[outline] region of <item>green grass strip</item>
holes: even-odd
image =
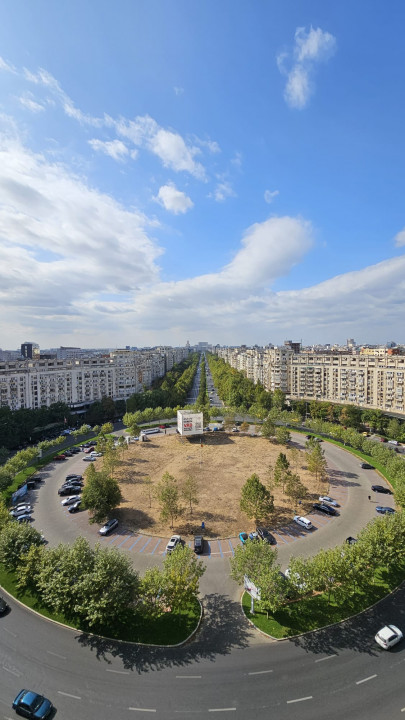
[[[258,629],[275,638],[279,639],[286,638],[324,627],[344,620],[365,610],[386,596],[403,582],[405,575],[405,561],[402,564],[392,568],[380,567],[376,569],[373,581],[366,589],[357,589],[341,603],[337,603],[332,592],[328,603],[328,595],[324,594],[303,598],[296,602],[288,603],[275,613],[267,618],[267,612],[259,610],[259,604],[255,601],[255,614],[251,615],[251,597],[245,592],[242,599],[242,605],[245,615]]]

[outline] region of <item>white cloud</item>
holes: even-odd
[[[297,28],[295,34],[295,45],[293,51],[293,61],[288,70],[289,54],[285,51],[279,54],[276,59],[279,71],[288,77],[284,93],[284,98],[289,106],[298,109],[303,109],[308,103],[310,97],[314,91],[314,86],[312,78],[316,64],[328,60],[334,53],[336,49],[336,40],[333,35],[319,28],[315,29],[311,27],[308,32],[302,27]]]
[[[404,229],[397,233],[395,237],[394,238],[394,242],[397,247],[405,246],[405,227]]]
[[[185,213],[193,207],[193,201],[183,192],[178,190],[172,183],[160,187],[156,200],[167,210],[176,215]]]
[[[29,93],[19,97],[18,99],[21,105],[30,111],[36,113],[42,112],[45,110],[45,106],[33,99],[31,93]]]
[[[224,202],[227,198],[237,196],[231,185],[229,181],[225,180],[219,182],[214,190],[214,192],[209,194],[209,197],[213,197],[216,202]]]
[[[96,139],[92,139],[88,141],[92,148],[96,151],[102,152],[107,155],[116,160],[122,161],[129,153],[127,146],[123,142],[119,140],[107,141],[103,141]]]
[[[184,88],[178,86],[174,86],[174,92],[176,96],[180,96],[180,95],[184,94]]]
[[[0,71],[2,71],[9,72],[14,74],[17,72],[15,68],[9,63],[7,63],[0,55]]]
[[[265,190],[264,194],[264,198],[266,203],[271,204],[275,198],[279,195],[279,191],[277,190],[273,191],[267,190]]]

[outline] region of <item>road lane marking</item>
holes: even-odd
[[[332,654],[334,655],[326,656],[325,657],[315,660],[315,664],[316,663],[331,659],[338,656],[336,655],[338,654]]]
[[[68,693],[62,691],[58,691],[57,690],[58,694],[75,699],[81,700],[81,697]]]
[[[118,674],[129,675],[129,671],[122,671],[111,669],[106,669],[106,673],[107,672]]]
[[[220,708],[208,709],[208,712],[223,712],[236,711],[236,707],[230,707],[228,708]]]
[[[304,697],[296,699],[286,701],[288,705],[294,703],[308,700],[313,699],[313,696],[306,696],[308,697]]]
[[[54,652],[48,650],[46,653],[59,658],[64,660],[68,659],[66,657]]]
[[[377,674],[373,674],[375,675],[370,676],[359,681],[356,681],[356,685],[358,685],[368,681],[377,677]]]
[[[126,548],[130,551],[137,543],[143,536],[141,535],[139,535],[136,539],[134,543],[128,548]]]
[[[17,677],[20,677],[21,673],[12,670],[4,666],[3,665],[3,670],[4,670]]]
[[[176,679],[200,679],[203,677],[200,675],[176,675]]]
[[[152,537],[150,537],[144,545],[144,547],[143,545],[139,551],[139,553],[142,553],[147,546],[148,546],[152,539]]]
[[[132,711],[145,712],[152,712],[156,713],[156,709],[139,708],[133,707],[129,707],[128,709]]]
[[[249,676],[254,675],[260,675],[264,674],[271,673],[274,671],[272,670],[264,670],[260,671],[250,672],[248,674]]]
[[[9,634],[14,637],[17,637],[17,633],[16,635],[15,633],[11,631],[6,628],[4,628],[4,632],[8,633]]]

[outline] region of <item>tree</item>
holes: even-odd
[[[143,483],[145,486],[145,493],[149,503],[149,508],[153,507],[152,506],[152,497],[153,493],[152,490],[153,482],[150,476],[145,476],[143,479]]]
[[[55,548],[48,549],[43,557],[43,563],[39,570],[39,574],[36,581],[41,598],[45,605],[57,612],[61,612],[69,618],[75,617],[75,606],[77,599],[77,584],[80,580],[81,576],[90,574],[93,570],[94,560],[94,552],[90,547],[88,541],[82,537],[78,537],[72,546],[60,544]]]
[[[243,421],[240,427],[241,431],[245,433],[248,432],[249,428],[249,423],[247,421]]]
[[[311,450],[307,453],[307,465],[308,469],[311,473],[315,475],[315,479],[316,481],[320,478],[324,477],[326,473],[327,464],[324,456],[324,452],[320,446],[320,445],[317,441]]]
[[[296,471],[297,471],[300,460],[300,458],[301,454],[299,449],[295,447],[294,447],[290,449],[290,455],[291,461]]]
[[[274,438],[274,437],[276,433],[276,428],[274,422],[269,418],[268,418],[262,423],[261,430],[261,435],[267,439]]]
[[[276,428],[276,439],[279,444],[288,445],[291,439],[291,435],[288,429],[284,426],[280,426]]]
[[[101,522],[105,520],[112,509],[116,507],[122,501],[122,495],[117,480],[113,478],[104,470],[97,472],[93,466],[86,471],[86,483],[83,489],[82,498],[84,505],[93,512],[93,516],[90,521],[93,522]]]
[[[274,509],[274,500],[269,491],[260,481],[259,477],[255,473],[251,477],[246,480],[241,492],[240,508],[248,517],[253,518],[258,522],[268,517]]]
[[[234,556],[230,559],[231,569],[231,577],[240,584],[243,584],[245,574],[256,586],[260,587],[260,582],[261,578],[269,568],[276,566],[277,550],[272,548],[268,543],[248,540],[245,545],[236,547]]]
[[[157,487],[155,491],[155,496],[160,505],[161,511],[160,515],[162,520],[165,522],[170,518],[171,522],[171,527],[173,529],[174,521],[178,516],[182,514],[182,509],[179,503],[179,492],[176,479],[166,471]]]
[[[192,515],[192,505],[198,505],[199,501],[198,494],[198,481],[193,476],[188,476],[183,483],[182,490],[182,495],[185,501],[189,504],[190,510],[190,515]]]
[[[4,564],[6,568],[15,569],[18,565],[23,554],[28,551],[31,545],[42,545],[42,540],[41,535],[36,529],[25,523],[9,522],[4,525],[0,533],[0,562]]]
[[[223,422],[225,430],[229,430],[230,429],[234,426],[235,422],[235,416],[233,415],[228,415],[224,417],[224,421]]]
[[[303,499],[307,496],[308,490],[302,482],[299,476],[288,471],[286,475],[286,480],[285,491],[288,496],[294,501],[298,500]]]
[[[257,579],[257,585],[260,589],[260,608],[266,610],[268,618],[269,612],[274,614],[284,606],[286,602],[288,594],[288,584],[280,570],[280,565],[273,564],[268,566],[263,567]]]
[[[280,389],[276,388],[273,393],[273,407],[279,409],[277,410],[281,410],[284,408],[285,402],[285,396],[284,392]]]
[[[16,569],[17,585],[18,590],[28,591],[34,594],[38,593],[38,578],[45,561],[45,555],[46,551],[43,545],[31,545],[26,553],[25,551],[20,557],[19,563]]]
[[[112,423],[110,422],[105,422],[101,427],[100,431],[101,435],[106,435],[112,433],[114,428]]]
[[[177,612],[197,599],[199,592],[199,581],[206,570],[202,561],[197,559],[192,550],[187,546],[183,546],[179,545],[173,552],[165,556],[163,571],[163,579],[162,594],[166,601],[167,605],[171,607],[172,611]]]
[[[276,486],[281,485],[284,493],[284,489],[286,480],[286,476],[290,466],[286,456],[284,453],[280,453],[276,461],[274,472],[274,482]]]

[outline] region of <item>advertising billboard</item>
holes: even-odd
[[[203,434],[203,412],[193,413],[188,411],[182,410],[177,411],[177,429],[180,435],[185,436],[199,435]]]

